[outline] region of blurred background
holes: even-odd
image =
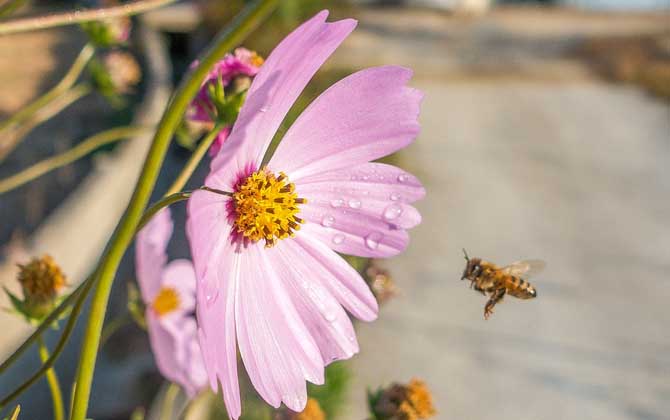
[[[422,131],[416,143],[390,159],[421,178],[429,194],[418,206],[424,222],[412,231],[410,249],[395,259],[377,262],[392,277],[397,293],[383,305],[378,322],[358,325],[361,354],[330,369],[328,387],[319,391],[333,419],[366,419],[366,390],[415,377],[424,379],[432,391],[439,419],[608,419],[662,420],[670,413],[670,312],[670,16],[670,0],[573,0],[551,1],[424,0],[335,1],[285,0],[272,18],[244,44],[265,56],[285,34],[320,9],[331,8],[332,18],[355,17],[360,24],[307,88],[285,126],[319,93],[339,78],[370,65],[397,64],[414,69],[413,85],[426,92],[421,115]],[[16,264],[47,252],[55,257],[74,285],[91,270],[126,204],[148,143],[146,137],[112,147],[0,197],[0,284],[15,291]],[[66,148],[101,129],[133,120],[150,122],[158,120],[172,88],[211,36],[245,4],[240,0],[183,1],[134,19],[131,48],[142,64],[143,81],[125,107],[115,109],[97,96],[86,97],[38,128],[0,163],[0,179]],[[4,119],[55,84],[62,76],[86,40],[80,29],[72,27],[0,37],[0,116]],[[103,348],[95,378],[91,415],[97,420],[127,419],[136,406],[148,406],[162,388],[144,332],[130,323],[112,335]],[[487,322],[482,316],[485,299],[459,280],[465,263],[461,249],[502,265],[521,259],[538,258],[547,261],[547,269],[533,280],[539,298],[529,301],[506,299]],[[0,359],[6,359],[30,330],[11,315],[0,311]],[[51,418],[48,390],[43,380],[18,400],[25,406],[21,419]],[[116,279],[108,320],[126,314],[126,285],[135,278],[131,252]],[[173,144],[155,194],[163,192],[190,154],[184,144]],[[38,366],[37,354],[30,355],[0,378],[0,393],[4,395]],[[63,384],[72,382],[83,321],[56,366]],[[69,9],[80,3],[65,1],[31,1],[21,13],[30,14]],[[173,257],[189,256],[182,227],[170,245]],[[207,166],[203,165],[191,184],[199,186]],[[179,205],[173,209],[176,220],[183,220],[184,208]]]

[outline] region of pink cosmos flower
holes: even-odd
[[[146,319],[151,346],[160,372],[168,379],[181,385],[189,396],[193,396],[208,383],[197,335],[197,326],[193,313],[195,309],[195,275],[192,263],[184,259],[177,259],[167,264],[166,246],[172,234],[173,225],[168,208],[157,213],[154,217],[137,235],[136,248],[136,273],[142,297],[146,307]]]
[[[326,24],[327,11],[323,11],[299,27],[277,46],[254,79],[232,132],[211,164],[211,171],[205,182],[208,187],[233,193],[231,197],[209,191],[196,191],[189,200],[187,227],[197,278],[197,311],[200,341],[211,387],[217,391],[219,381],[230,418],[237,419],[241,413],[236,354],[237,346],[253,386],[268,403],[277,408],[282,401],[293,411],[302,411],[306,403],[306,380],[320,385],[324,380],[324,365],[353,356],[359,349],[352,323],[344,309],[360,320],[375,320],[379,308],[369,288],[357,272],[337,253],[379,258],[397,255],[408,246],[408,229],[420,223],[420,214],[410,204],[426,194],[417,178],[393,166],[370,162],[409,145],[419,132],[418,115],[422,93],[405,85],[412,75],[409,69],[392,66],[371,68],[355,73],[332,86],[307,108],[288,131],[266,167],[260,166],[269,144],[291,106],[316,71],[357,25],[353,19]]]
[[[208,151],[208,155],[212,158],[216,156],[222,148],[223,144],[230,134],[231,128],[230,126],[226,126],[219,132],[216,138],[210,147]]]
[[[221,82],[225,88],[238,76],[247,76],[252,77],[256,75],[264,60],[254,52],[244,48],[237,48],[233,54],[226,54],[224,58],[215,65],[203,82],[201,88],[192,103],[190,111],[189,118],[194,121],[205,122],[212,122],[210,114],[215,113],[215,108],[208,93],[209,84]],[[192,66],[197,66],[199,62],[195,61]]]

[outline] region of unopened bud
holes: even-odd
[[[84,31],[88,36],[91,42],[97,47],[107,48],[125,44],[129,37],[131,28],[131,22],[128,16],[100,21],[85,22],[80,25]]]
[[[280,410],[275,416],[275,420],[325,420],[326,418],[325,414],[319,404],[317,400],[313,398],[309,398],[303,411],[298,413],[285,409]]]
[[[51,256],[46,255],[41,258],[35,258],[25,265],[18,264],[20,270],[17,278],[23,293],[23,302],[17,302],[14,297],[12,300],[16,309],[27,317],[33,319],[39,319],[45,315],[53,309],[60,293],[67,285],[66,279],[60,268],[55,262]]]
[[[366,281],[380,304],[386,303],[393,298],[398,295],[399,291],[391,276],[390,271],[380,266],[376,259],[370,259],[364,272]]]
[[[370,409],[375,419],[380,420],[413,420],[428,419],[437,414],[432,401],[432,396],[425,383],[417,379],[412,379],[409,384],[405,385],[396,383],[385,389],[380,389],[375,393],[369,395]]]

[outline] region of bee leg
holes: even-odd
[[[481,288],[477,285],[475,281],[471,281],[471,283],[470,287],[474,289],[474,290],[479,292],[483,295],[485,296],[486,294],[486,292]]]
[[[493,292],[489,300],[486,304],[484,310],[484,317],[487,321],[493,312],[493,308],[498,302],[502,300],[507,290],[503,289],[498,289]]]

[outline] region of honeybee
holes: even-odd
[[[493,312],[494,306],[503,299],[506,294],[522,299],[531,299],[537,296],[536,289],[526,280],[531,276],[543,270],[546,264],[540,260],[525,260],[516,262],[504,267],[499,267],[494,264],[478,258],[469,258],[467,252],[463,249],[467,263],[461,279],[471,280],[470,286],[484,295],[491,295],[484,308],[484,318],[488,319]]]

